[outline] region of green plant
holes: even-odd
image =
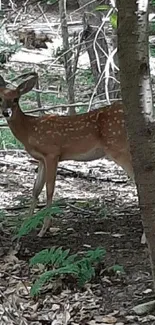
[[[4,211],[2,210],[0,210],[0,222],[4,221],[6,219],[6,215]]]
[[[47,217],[51,218],[52,215],[52,218],[55,214],[59,214],[63,212],[62,211],[59,207],[58,205],[54,205],[54,203],[51,207],[42,209],[40,211],[29,218],[26,219],[21,227],[18,231],[17,237],[20,238],[23,236],[27,235],[32,230],[37,228],[37,226],[42,224],[45,217]]]
[[[89,86],[94,84],[94,79],[91,69],[87,68],[89,69],[81,70],[80,70],[77,76],[77,80],[82,84],[84,85],[88,85]]]
[[[152,57],[155,57],[155,46],[154,45],[150,45],[150,53]]]
[[[110,22],[113,28],[116,29],[117,27],[117,14],[113,11],[112,13],[111,11],[110,18]],[[102,12],[110,10],[112,7],[109,5],[100,5],[96,7],[95,10],[96,11],[100,11]]]
[[[65,98],[61,97],[60,98],[55,95],[54,95],[51,93],[43,93],[41,94],[41,98],[44,102],[47,101],[49,106],[49,104],[51,104],[55,105],[60,104],[66,104],[67,102]]]
[[[53,93],[42,93],[40,94],[41,100],[41,102],[48,105],[52,104],[53,105],[65,104],[67,103],[66,99],[62,97],[58,98],[57,96],[52,94]],[[32,103],[37,103],[36,93],[32,91],[22,96],[21,101],[21,106],[23,110],[28,110],[33,108],[32,105]],[[26,105],[25,103],[26,101]]]
[[[31,102],[35,102],[34,101],[36,102],[36,93],[33,91],[31,91],[23,95],[21,99],[21,103],[25,101],[30,101],[31,107],[32,106]]]
[[[79,106],[78,109],[78,114],[82,114],[87,112],[87,107],[85,106]]]
[[[6,81],[7,80],[11,80],[15,78],[16,76],[16,71],[10,66],[8,70],[7,76],[6,74],[5,76]]]
[[[69,255],[70,249],[64,250],[60,247],[59,248],[53,247],[51,249],[47,249],[43,250],[35,255],[34,257],[30,259],[30,266],[33,266],[37,264],[42,264],[52,268],[52,270],[47,270],[42,274],[38,280],[36,280],[31,289],[31,295],[33,296],[38,294],[42,286],[47,282],[59,276],[70,274],[77,279],[77,284],[81,287],[87,282],[91,280],[95,275],[95,264],[100,262],[105,256],[106,252],[104,248],[98,248],[94,250],[90,250],[85,253],[84,257],[79,258],[78,254]]]
[[[119,273],[117,272],[122,273],[124,273],[124,269],[122,265],[120,265],[116,264],[112,266],[107,269],[108,272],[113,271],[115,273]]]
[[[19,149],[23,149],[23,145],[13,136],[12,132],[8,129],[1,129],[0,132],[0,149],[13,149],[17,148]]]

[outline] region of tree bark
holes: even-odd
[[[155,126],[152,119],[153,115],[152,93],[150,83],[149,57],[148,42],[148,1],[145,1],[146,8],[141,6],[141,1],[129,0],[117,0],[118,14],[118,52],[120,71],[120,76],[122,95],[123,101],[125,105],[125,117],[129,140],[135,178],[138,194],[140,210],[145,233],[147,239],[151,263],[152,269],[152,273],[155,289],[155,130]]]
[[[66,0],[59,0],[59,11],[60,15],[61,27],[63,43],[63,47],[64,55],[63,54],[64,60],[64,64],[66,79],[67,84],[68,88],[68,102],[71,104],[75,102],[74,91],[74,82],[75,78],[73,74],[72,67],[72,51],[69,45],[69,36],[67,23],[66,14]],[[76,113],[75,107],[70,107],[68,110],[68,114],[71,115],[77,114]]]

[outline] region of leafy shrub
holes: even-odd
[[[87,282],[91,280],[95,275],[95,263],[99,263],[105,256],[106,252],[104,248],[98,248],[94,250],[90,250],[85,253],[84,257],[79,258],[78,254],[69,255],[70,249],[64,250],[60,247],[59,248],[53,247],[50,249],[46,249],[39,252],[34,257],[30,259],[30,266],[33,266],[37,264],[42,264],[53,269],[51,270],[47,270],[42,274],[38,280],[36,280],[31,289],[31,295],[34,296],[38,294],[42,286],[47,282],[55,278],[63,275],[70,274],[77,279],[77,284],[81,287]]]

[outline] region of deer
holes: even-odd
[[[105,157],[107,157],[123,168],[132,180],[134,180],[134,175],[133,171],[128,139],[125,125],[124,110],[124,104],[120,101],[114,102],[110,105],[78,115],[66,116],[47,114],[40,116],[35,116],[26,114],[21,110],[19,102],[21,96],[26,93],[32,90],[36,83],[39,75],[35,72],[31,72],[21,76],[23,81],[15,88],[8,88],[6,83],[2,76],[0,76],[0,106],[2,114],[5,118],[14,136],[24,145],[25,149],[33,158],[39,162],[38,173],[33,188],[32,202],[30,206],[29,215],[32,215],[37,204],[38,198],[43,188],[46,183],[46,206],[51,207],[55,186],[58,163],[62,161],[72,160],[79,161],[89,161]],[[46,232],[50,227],[51,223],[50,217],[45,217],[43,225],[38,235],[39,237],[43,237]]]

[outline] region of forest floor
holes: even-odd
[[[19,249],[13,239],[16,226],[23,220],[28,210],[34,177],[35,166],[24,153],[10,154],[1,153],[0,166],[1,175],[0,190],[0,205],[5,215],[1,224],[0,237],[1,246],[0,251],[0,291],[1,301],[0,310],[1,324],[74,324],[85,325],[108,324],[155,324],[155,315],[136,316],[132,309],[136,304],[147,301],[152,293],[152,285],[147,247],[141,244],[142,227],[141,220],[137,204],[136,190],[134,184],[129,180],[124,172],[113,163],[105,159],[87,163],[77,163],[73,162],[61,163],[58,172],[55,194],[55,199],[62,198],[64,205],[62,215],[54,218],[53,222],[54,232],[48,231],[43,238],[38,238],[36,230],[21,239]],[[32,281],[38,277],[38,271],[34,272],[29,267],[28,261],[35,253],[45,248],[51,248],[53,245],[65,249],[70,248],[71,253],[81,253],[99,247],[106,248],[106,255],[97,273],[96,277],[81,290],[76,285],[71,279],[58,281],[48,285],[39,298],[34,300],[30,297],[29,292]],[[115,273],[108,271],[110,267],[117,264],[123,266],[124,273]],[[45,190],[40,199],[41,207],[45,201]]]

